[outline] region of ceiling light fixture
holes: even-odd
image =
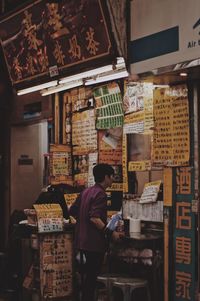
[[[169,88],[170,86],[166,84],[153,84],[153,87],[156,88]]]
[[[185,72],[181,72],[180,75],[182,77],[187,77],[188,74]]]
[[[117,62],[116,64],[112,64],[97,68],[90,70],[77,74],[63,78],[59,80],[59,84],[62,84],[70,82],[75,80],[86,79],[89,77],[97,76],[102,74],[105,73],[117,70],[124,69],[125,67],[125,62],[123,57],[119,57],[117,58]]]
[[[123,78],[128,77],[129,74],[128,73],[126,70],[121,70],[123,71],[120,71],[113,73],[103,76],[99,76],[95,78],[91,79],[87,79],[85,82],[85,84],[86,86],[95,84],[105,82],[111,80]]]
[[[40,92],[42,96],[45,96],[55,93],[67,90],[83,85],[83,81],[81,80],[79,81],[71,81],[70,83],[66,84],[60,84],[55,87],[47,89],[45,89],[41,91]]]
[[[26,94],[33,92],[39,91],[39,90],[47,88],[56,86],[57,85],[57,81],[53,81],[49,82],[42,84],[34,86],[27,88],[17,91],[17,94],[18,96]]]

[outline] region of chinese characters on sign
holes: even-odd
[[[195,265],[195,243],[194,230],[195,232],[194,217],[192,211],[192,202],[193,184],[192,186],[193,169],[190,167],[180,167],[175,169],[175,185],[174,189],[176,200],[175,204],[176,212],[174,238],[175,269],[175,300],[194,300],[194,296],[195,288],[194,290],[195,275],[194,271]]]
[[[63,230],[63,214],[60,205],[56,204],[37,204],[33,205],[36,212],[37,217],[38,231],[39,233],[50,232],[58,232]]]
[[[54,234],[42,235],[40,239],[40,270],[41,290],[41,294],[43,298],[47,299],[70,296],[72,293],[72,265],[73,261],[72,254],[72,235],[67,233],[63,234],[61,233],[59,234]]]
[[[65,145],[59,145],[51,144],[50,147],[50,178],[51,184],[57,184],[62,183],[71,184],[72,180],[72,175],[71,177],[72,171],[72,161],[70,147],[69,147]]]
[[[43,75],[48,73],[49,67],[57,65],[60,70],[64,68],[102,57],[111,57],[111,44],[102,7],[100,0],[77,0],[75,6],[73,0],[66,1],[62,0],[53,3],[47,3],[43,0],[38,0],[14,14],[6,18],[0,22],[1,31],[0,36],[7,63],[13,83],[18,83],[27,79],[35,78],[39,75]]]
[[[177,86],[176,88],[162,89],[155,89],[154,96],[154,123],[153,146],[153,160],[154,164],[158,165],[173,166],[180,166],[188,164],[190,156],[190,139],[189,116],[189,111],[187,93],[187,88],[184,86]]]

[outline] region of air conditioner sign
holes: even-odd
[[[179,64],[181,66],[186,62],[199,60],[200,56],[200,2],[199,0],[167,0],[163,1],[153,0],[135,0],[131,2],[131,38],[129,46],[129,50],[131,66],[131,72],[140,74],[161,68]]]
[[[186,47],[191,48],[193,48],[199,46],[200,46],[200,31],[198,32],[199,38],[195,40],[194,39],[188,42],[188,46]],[[193,26],[193,30],[200,30],[200,19],[198,19],[198,20]]]

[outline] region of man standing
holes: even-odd
[[[70,209],[70,215],[74,216],[77,220],[75,235],[75,247],[83,252],[86,258],[85,273],[85,277],[82,295],[82,301],[94,301],[94,296],[97,277],[100,271],[106,249],[107,238],[112,238],[117,241],[120,237],[120,234],[114,231],[113,232],[106,228],[107,216],[107,196],[105,190],[112,185],[114,173],[113,168],[107,164],[98,164],[93,169],[93,173],[95,181],[95,185],[84,190],[77,199]]]

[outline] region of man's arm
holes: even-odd
[[[97,229],[102,230],[104,229],[106,225],[104,223],[101,219],[102,218],[95,217],[91,217],[90,220],[96,227]]]
[[[108,228],[106,228],[106,226],[100,218],[92,217],[91,216],[90,220],[96,227],[98,229],[104,231],[105,235],[108,235],[107,231],[108,233],[109,231],[109,237],[113,237],[111,238],[116,241],[120,239],[123,235],[124,234],[114,231],[108,230]]]

